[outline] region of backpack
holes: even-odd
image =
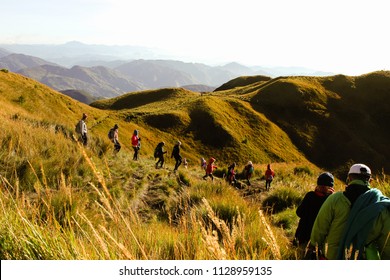
[[[156,147],[154,151],[154,158],[158,158],[160,155],[159,148],[161,147],[162,143],[161,141]]]
[[[75,131],[77,134],[81,134],[81,128],[82,124],[81,123],[81,119],[80,121],[76,123],[75,127]]]
[[[115,130],[112,128],[111,128],[108,133],[108,138],[111,140],[115,139],[114,138]]]
[[[158,147],[156,147],[154,151],[154,158],[158,158],[159,156]]]

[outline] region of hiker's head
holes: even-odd
[[[85,113],[83,113],[82,118],[84,121],[87,117],[87,114]]]
[[[177,141],[177,145],[179,145],[180,147],[181,143],[180,141],[179,141]]]
[[[267,169],[271,169],[271,165],[269,163],[267,166]]]
[[[349,171],[347,180],[350,181],[357,180],[361,180],[365,182],[369,182],[371,178],[371,171],[369,167],[367,165],[359,163],[360,164],[355,164],[351,166]]]
[[[248,161],[247,165],[253,165],[252,162],[253,161]]]
[[[138,135],[139,134],[138,130],[134,130],[133,134],[136,135]]]
[[[330,173],[328,172],[324,172],[319,175],[317,179],[317,186],[321,186],[332,187],[334,186],[334,176]]]
[[[114,129],[118,129],[119,127],[116,123],[114,126]]]
[[[215,158],[211,157],[209,160],[210,163],[213,163],[217,160]]]
[[[324,172],[319,175],[317,179],[317,185],[315,189],[316,194],[322,196],[327,196],[333,193],[334,191],[334,187],[333,189],[334,183],[334,177],[331,173],[327,172]]]

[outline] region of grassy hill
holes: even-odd
[[[202,94],[179,88],[129,93],[117,98],[95,102],[92,107],[76,101],[33,80],[17,74],[0,71],[0,183],[0,259],[296,259],[299,255],[290,242],[297,223],[295,208],[305,193],[312,188],[321,169],[307,160],[297,147],[298,142],[281,128],[283,124],[267,111],[262,112],[259,106],[280,92],[267,93],[267,88],[282,82],[279,88],[290,90],[290,100],[280,101],[286,109],[285,115],[296,117],[287,105],[300,107],[297,87],[308,91],[307,95],[312,96],[315,110],[302,110],[301,115],[312,114],[326,117],[328,112],[318,109],[318,104],[329,104],[325,101],[338,96],[331,88],[342,86],[347,89],[350,78],[329,77],[317,83],[300,78],[284,78],[250,84],[225,91]],[[188,168],[180,167],[178,174],[172,173],[173,161],[168,157],[163,169],[154,169],[153,149],[159,141],[166,140],[168,153],[177,139],[181,139],[183,155],[190,159]],[[221,177],[232,160],[237,161],[239,174],[247,160],[255,161],[255,171],[250,188],[239,175],[240,184],[235,189]],[[90,143],[86,149],[74,139],[74,125],[84,111],[88,114]],[[204,173],[197,164],[200,156],[217,158],[218,168],[214,182],[201,180]],[[140,161],[133,161],[129,142],[133,129],[140,129],[142,142]],[[115,123],[119,124],[120,138],[123,148],[118,155],[114,156],[112,144],[107,140],[107,131]],[[269,161],[273,164],[276,174],[271,191],[265,193],[263,173]],[[383,176],[372,183],[388,195],[390,191],[389,184]],[[383,82],[382,75],[359,79],[359,85],[373,86],[365,80],[375,78]],[[326,94],[314,91],[320,83],[328,87]],[[335,188],[340,191],[345,186],[338,180]],[[377,91],[381,92],[382,87],[378,85]],[[353,87],[348,94],[354,95]]]
[[[80,90],[64,90],[60,92],[76,100],[86,104],[89,104],[99,99],[96,97],[94,97],[87,92]]]
[[[101,101],[91,104],[100,108],[118,110],[132,118],[171,135],[183,135],[197,154],[214,155],[225,161],[235,160],[243,163],[250,157],[259,162],[288,161],[300,160],[303,156],[323,168],[344,175],[346,167],[352,162],[364,162],[370,165],[376,173],[387,172],[390,168],[388,157],[387,141],[390,131],[385,128],[389,120],[390,72],[380,71],[356,77],[351,77],[340,75],[325,77],[280,77],[273,79],[264,76],[242,77],[230,81],[212,93],[198,94],[179,89],[168,89],[153,91],[135,92],[110,100]]]
[[[301,161],[305,159],[292,143],[286,134],[262,115],[251,108],[248,103],[237,98],[210,93],[206,94],[201,94],[178,88],[169,88],[165,89],[130,93],[116,98],[94,102],[92,106],[103,109],[118,110],[128,119],[156,130],[162,140],[167,140],[171,145],[179,138],[183,143],[183,152],[185,156],[193,161],[198,161],[200,156],[207,157],[214,156],[226,165],[233,160],[242,165],[249,160],[263,163],[277,161]],[[153,139],[156,144],[161,139]]]
[[[324,77],[283,77],[275,79],[260,87],[253,85],[253,91],[247,88],[245,99],[250,102],[253,108],[262,113],[270,120],[275,123],[289,135],[294,143],[305,155],[308,159],[323,167],[335,170],[342,167],[348,162],[365,162],[378,172],[382,170],[390,170],[390,166],[387,159],[390,154],[386,142],[390,135],[390,131],[386,127],[389,120],[390,86],[390,73],[382,71],[356,77],[341,76],[343,75]],[[244,89],[236,89],[238,94]]]
[[[271,80],[271,78],[266,76],[258,75],[260,76],[241,76],[225,83],[216,89],[214,90],[216,91],[220,91],[232,89],[237,87],[241,87],[245,86],[250,85],[257,82],[265,82]]]

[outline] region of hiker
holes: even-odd
[[[269,188],[270,190],[271,184],[275,175],[275,172],[271,169],[271,165],[269,163],[267,166],[267,170],[265,171],[265,175],[266,183],[265,187],[268,192]]]
[[[79,135],[79,141],[81,141],[85,147],[88,143],[87,125],[86,124],[87,114],[83,112],[81,120],[77,123],[76,127],[76,131]]]
[[[200,165],[203,170],[206,170],[207,164],[206,160],[202,157],[201,160],[201,164]]]
[[[174,147],[172,151],[171,158],[173,157],[174,158],[176,162],[175,163],[174,172],[176,172],[178,168],[181,164],[182,162],[182,158],[180,154],[180,150],[181,142],[179,141],[178,140]]]
[[[317,246],[324,258],[333,260],[352,259],[390,259],[390,199],[386,197],[376,188],[370,188],[371,174],[370,168],[364,164],[355,164],[350,167],[347,179],[347,185],[344,191],[335,193],[329,196],[323,204],[314,223],[311,235],[311,244],[312,248],[316,248]],[[327,251],[322,250],[327,244]]]
[[[203,175],[203,179],[205,180],[208,178],[206,177],[211,177],[212,180],[214,180],[213,171],[218,168],[217,167],[214,163],[216,161],[215,158],[211,157],[209,160],[209,161],[206,168],[206,173],[204,177]]]
[[[119,142],[119,127],[116,123],[113,128],[111,128],[108,135],[110,140],[111,140],[114,145],[114,154],[116,154],[120,151],[121,147],[121,144]]]
[[[154,156],[156,158],[158,158],[158,160],[155,165],[157,170],[159,164],[160,164],[160,168],[162,168],[165,160],[164,159],[164,154],[168,152],[166,151],[164,151],[163,148],[165,146],[165,142],[159,142],[155,149]]]
[[[247,183],[250,187],[251,184],[250,182],[250,178],[251,178],[254,171],[254,167],[252,162],[250,161],[249,160],[247,164],[244,168],[244,174],[246,181],[247,179]]]
[[[310,237],[313,225],[319,210],[324,202],[334,191],[334,176],[328,172],[324,172],[319,175],[317,179],[317,184],[314,190],[307,192],[304,197],[299,206],[297,207],[296,212],[297,216],[300,218],[293,243],[296,245],[306,247],[306,246],[310,240]]]
[[[131,140],[133,149],[134,151],[133,160],[138,160],[139,158],[139,152],[141,144],[141,138],[139,136],[139,132],[138,130],[134,130]]]
[[[229,183],[229,184],[233,185],[231,184],[236,184],[236,182],[237,182],[235,177],[236,173],[235,169],[236,165],[236,163],[234,162],[228,167],[227,174],[226,178]]]

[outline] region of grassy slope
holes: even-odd
[[[129,110],[112,111],[95,109],[75,101],[34,81],[12,73],[0,72],[1,110],[0,161],[0,198],[2,207],[0,237],[2,259],[118,259],[126,258],[179,259],[290,258],[292,253],[285,249],[288,240],[283,232],[275,228],[275,234],[263,227],[258,212],[258,205],[250,206],[240,194],[221,180],[213,184],[202,181],[203,171],[199,170],[196,161],[190,161],[189,171],[182,169],[178,177],[171,172],[174,163],[168,159],[166,169],[154,170],[154,161],[150,156],[156,141],[165,136],[173,141],[178,137],[171,136],[171,132],[192,134],[188,127],[200,125],[189,117],[197,112],[207,113],[212,122],[206,125],[216,126],[218,118],[239,111],[252,111],[246,105],[234,100],[223,100],[215,96],[202,96],[188,92],[187,98],[182,96],[163,103],[184,125],[176,127],[168,127],[165,132],[146,125],[146,112],[149,116],[163,114],[156,104]],[[84,149],[73,140],[72,136],[75,122],[83,112],[87,112],[91,138],[90,148]],[[119,123],[124,148],[116,158],[111,155],[112,148],[106,137],[106,131],[114,123]],[[139,128],[144,139],[140,162],[131,161],[132,153],[124,136],[130,137],[134,128]],[[196,141],[212,141],[208,138],[197,140],[189,138],[182,145],[194,154]],[[231,111],[213,112],[213,106],[226,106],[229,102],[233,105]],[[261,169],[254,179],[255,188],[261,190]],[[233,128],[221,129],[222,134],[232,129],[232,139],[240,138]],[[215,236],[210,224],[216,225],[221,236]],[[275,243],[275,249],[266,249],[270,243]],[[262,116],[256,113],[258,119],[266,122]],[[231,233],[221,226],[234,229]],[[261,236],[268,236],[267,242]],[[263,223],[269,220],[263,217]]]
[[[270,80],[271,80],[271,78],[266,76],[259,75],[257,76],[242,76],[229,81],[216,89],[213,91],[218,91],[229,90],[237,87],[241,87],[253,84],[253,83],[262,82],[266,82]]]
[[[307,158],[321,166],[334,170],[339,169],[345,173],[345,163],[353,161],[360,161],[369,164],[376,172],[390,170],[390,165],[386,159],[390,156],[386,141],[390,136],[389,130],[384,129],[389,121],[390,73],[381,71],[357,77],[338,76],[324,77],[281,77],[251,91],[247,89],[245,97],[257,111],[264,113],[266,117],[282,128],[291,138],[294,144],[304,153]],[[244,89],[235,89],[240,92]]]
[[[161,96],[168,95],[172,98],[156,98],[152,104],[146,99],[130,109],[125,108],[117,111],[95,109],[77,102],[29,79],[10,73],[0,72],[1,135],[0,166],[0,195],[1,209],[0,238],[2,259],[268,259],[288,259],[297,258],[289,243],[297,222],[293,209],[305,192],[312,188],[319,169],[305,160],[294,147],[286,133],[260,113],[252,109],[253,104],[244,101],[254,97],[256,93],[241,94],[266,85],[255,84],[238,89],[238,96],[234,91],[202,95],[178,89],[167,89]],[[236,190],[217,178],[214,183],[201,180],[203,173],[198,167],[197,158],[201,155],[216,154],[230,162],[226,150],[244,161],[258,157],[252,187]],[[165,169],[153,169],[154,161],[150,156],[155,145],[161,138],[172,144],[178,137],[183,138],[184,156],[195,156],[188,169],[182,168],[177,177],[171,172],[174,163],[168,159]],[[74,124],[83,111],[90,115],[88,122],[91,133],[91,147],[83,150],[72,138]],[[296,163],[273,163],[277,174],[271,193],[264,193],[262,175],[267,162],[272,159],[284,160],[295,159]],[[106,137],[107,129],[118,122],[124,148],[115,158],[112,154],[112,148]],[[142,141],[141,162],[131,161],[132,154],[128,144],[131,132],[136,128],[141,130]],[[278,213],[270,217],[258,214],[263,201],[274,201],[279,198],[278,206],[290,202]],[[388,194],[388,185],[380,181],[379,186]],[[338,182],[335,189],[343,189],[342,183]],[[161,118],[166,120],[163,125],[159,122]],[[262,144],[268,147],[264,152]]]
[[[92,106],[104,109],[118,110],[128,119],[140,124],[145,124],[149,126],[151,131],[157,130],[159,138],[147,140],[156,143],[164,139],[171,147],[178,138],[183,142],[183,155],[193,161],[198,161],[200,156],[206,157],[215,156],[222,164],[227,164],[232,161],[243,164],[250,160],[257,162],[288,161],[304,161],[305,159],[294,146],[287,135],[275,125],[266,119],[264,115],[253,110],[249,104],[234,96],[230,96],[224,93],[201,94],[178,88],[131,93],[112,99],[94,102]]]

